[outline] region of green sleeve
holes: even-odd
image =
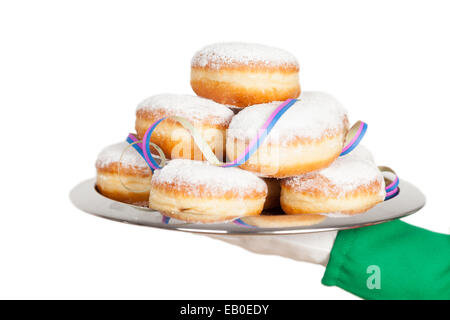
[[[362,228],[340,231],[337,236],[322,282],[326,286],[337,286],[362,298],[369,299],[450,299],[450,235],[436,233],[410,225],[399,220]]]

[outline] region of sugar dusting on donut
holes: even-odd
[[[179,116],[184,117],[193,122],[201,122],[206,120],[215,125],[228,125],[234,115],[233,111],[224,105],[215,102],[211,100],[191,95],[177,94],[158,94],[150,97],[141,102],[137,107],[137,111],[161,112],[167,116]]]
[[[372,153],[364,146],[362,145],[358,145],[356,148],[346,155],[345,155],[340,158],[347,158],[363,160],[375,163],[374,157]]]
[[[348,158],[344,159],[338,158],[331,166],[320,171],[320,174],[329,180],[333,184],[340,187],[345,191],[350,191],[362,185],[368,185],[376,180],[380,182],[384,181],[383,177],[377,166],[371,162],[358,159]]]
[[[342,131],[347,115],[346,109],[335,98],[328,94],[320,92],[303,92],[300,97],[300,101],[296,102],[280,119],[275,125],[265,141],[286,144],[293,139],[300,137],[315,139],[319,139],[329,131]],[[256,135],[258,130],[271,114],[282,102],[271,102],[271,103],[255,105],[246,108],[237,114],[231,121],[228,131],[228,137],[244,140],[252,139]]]
[[[298,68],[298,62],[295,56],[284,50],[277,48],[259,44],[236,42],[227,42],[208,45],[197,52],[193,57],[191,63],[192,67],[203,67],[208,66],[213,69],[219,69],[224,65],[230,65],[234,64],[241,65],[262,64],[268,66],[292,67],[293,66]]]
[[[300,192],[305,192],[317,190],[325,194],[333,194],[339,196],[345,196],[345,194],[358,188],[371,185],[375,182],[381,186],[380,193],[384,193],[384,181],[383,176],[377,166],[371,161],[358,158],[357,154],[353,157],[349,155],[339,158],[329,167],[316,172],[309,173],[299,176],[289,178],[282,182]]]
[[[138,152],[126,142],[121,142],[109,146],[103,149],[99,154],[97,158],[96,165],[99,168],[107,167],[109,165],[115,162],[119,162],[123,152],[122,163],[121,161],[122,166],[131,167],[144,168],[148,168],[148,165]],[[128,146],[128,148],[125,152],[125,150]]]
[[[260,193],[267,193],[267,185],[262,179],[247,171],[237,168],[223,168],[212,165],[206,162],[182,159],[175,159],[170,161],[167,165],[160,170],[156,170],[153,175],[152,184],[169,184],[175,189],[181,189],[194,196],[202,196],[200,189],[204,190],[208,193],[214,195],[223,195],[229,191],[236,192],[243,196],[251,194],[255,192]]]

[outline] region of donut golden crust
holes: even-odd
[[[262,211],[267,193],[267,186],[261,179],[250,173],[237,168],[222,168],[210,165],[204,162],[180,159],[176,159],[169,162],[164,168],[156,171],[152,180],[149,205],[152,209],[157,210],[170,217],[190,222],[196,222],[207,223],[225,221],[244,216],[259,215]]]
[[[302,214],[321,213],[346,214],[350,215],[354,214],[363,213],[384,200],[385,194],[384,190],[385,186],[383,176],[374,163],[364,160],[356,159],[347,156],[337,159],[330,167],[320,171],[286,179],[281,182],[281,205],[284,212],[288,214]]]
[[[288,215],[283,214],[279,215],[264,215],[249,217],[244,217],[240,219],[247,224],[263,228],[283,228],[288,227],[309,226],[317,224],[321,222],[326,219],[326,216],[315,214]]]
[[[299,67],[296,58],[286,51],[279,49],[256,44],[234,43],[220,43],[205,47],[194,55],[191,65],[191,85],[194,91],[200,96],[211,99],[220,103],[241,107],[298,97],[300,93],[300,87],[298,77]]]
[[[97,176],[96,177],[96,187],[99,192],[105,196],[111,199],[122,202],[140,206],[148,206],[150,183],[152,175],[150,170],[144,161],[136,151],[132,148],[127,149],[128,145],[126,142],[113,145],[105,148],[99,156],[96,163]],[[123,152],[122,162],[119,161]]]
[[[280,119],[275,125],[264,142],[241,168],[257,173],[262,176],[280,178],[295,176],[327,167],[339,156],[343,148],[346,135],[348,131],[348,122],[345,109],[332,97],[326,94],[317,92],[304,92],[300,98]],[[239,113],[232,119],[227,134],[226,149],[228,157],[233,160],[242,154],[263,123],[281,102],[273,102],[271,103],[248,107]]]
[[[180,116],[188,119],[199,132],[219,159],[224,159],[225,153],[225,148],[226,130],[234,114],[229,108],[209,100],[198,97],[186,95],[163,94],[161,95],[153,96],[143,101],[138,107],[136,114],[136,121],[135,126],[138,138],[142,139],[148,128],[155,122],[163,117]],[[202,160],[203,156],[198,148],[189,132],[179,123],[175,120],[169,118],[163,121],[157,126],[152,135],[151,141],[159,146],[164,152],[169,159],[181,158]]]
[[[211,223],[218,222],[228,221],[244,215],[260,215],[264,202],[264,196],[247,197],[243,200],[236,197],[228,197],[222,196],[218,197],[204,198],[194,197],[186,195],[186,192],[179,190],[174,191],[171,187],[167,187],[160,185],[153,185],[150,197],[150,207],[155,210],[159,211],[163,214],[170,217],[189,222]]]
[[[319,213],[333,213],[356,214],[365,212],[384,200],[380,195],[380,183],[374,182],[370,186],[360,187],[358,189],[348,193],[343,197],[337,197],[319,192],[315,192],[312,190],[299,192],[287,187],[282,187],[281,200],[281,205],[284,212],[288,214]]]
[[[254,172],[267,177],[283,178],[302,174],[324,168],[330,165],[339,155],[342,151],[347,128],[333,134],[326,135],[319,139],[315,140],[298,138],[291,142],[283,145],[274,143],[269,143],[263,144],[249,160],[239,167]],[[226,143],[226,148],[228,157],[233,160],[238,156],[244,152],[248,142],[235,138],[229,138]]]
[[[157,126],[152,135],[151,141],[160,147],[169,159],[175,159],[179,158],[200,160],[204,159],[203,155],[195,143],[191,135],[181,124],[174,120],[170,119],[166,119]],[[218,159],[225,159],[226,127],[207,124],[198,124],[195,126],[201,135],[211,148]],[[149,127],[156,121],[165,116],[152,115],[143,111],[138,111],[137,114],[135,127],[139,139],[142,139]]]
[[[194,67],[191,68],[191,86],[194,92],[198,95],[215,101],[219,103],[237,106],[242,108],[252,105],[274,101],[280,101],[292,98],[297,98],[300,93],[300,87],[298,77],[298,70],[293,69],[292,71],[286,70],[253,70],[243,66],[239,68],[216,70],[206,67],[202,68]]]

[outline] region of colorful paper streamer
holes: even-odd
[[[354,150],[361,141],[367,131],[368,126],[365,122],[361,121],[357,121],[350,129],[347,135],[345,145],[340,155],[341,156],[343,156],[349,153]]]
[[[385,188],[386,193],[385,200],[386,201],[393,198],[398,195],[399,191],[400,191],[398,185],[399,187],[400,180],[394,170],[386,166],[379,166],[380,171],[384,173],[385,172],[392,173],[390,174],[394,175],[394,180],[388,185]]]

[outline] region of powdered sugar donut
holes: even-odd
[[[385,183],[384,178],[377,166],[373,163],[372,158],[366,149],[359,147],[359,150],[355,154],[351,153],[345,156],[339,158],[329,167],[319,171],[285,179],[281,183],[281,204],[283,211],[289,214],[318,213],[325,214],[355,214],[364,212],[383,201],[385,197]]]
[[[99,192],[109,198],[119,201],[136,205],[144,206],[148,206],[149,193],[152,174],[147,164],[137,151],[132,148],[127,142],[121,142],[107,147],[101,151],[97,158],[96,165],[97,174],[96,181],[96,186]]]
[[[173,116],[178,116],[186,118],[192,123],[215,153],[219,159],[223,159],[225,146],[226,130],[234,114],[230,109],[225,106],[204,98],[189,95],[171,94],[160,94],[148,98],[138,105],[136,113],[136,133],[141,140],[148,128],[156,121],[164,117]],[[160,123],[152,134],[151,141],[160,147],[168,158],[173,158],[202,159],[202,154],[196,146],[189,132],[179,123],[176,120],[168,119]]]
[[[338,101],[328,94],[317,92],[304,92],[296,103],[281,117],[258,150],[240,167],[264,176],[282,178],[297,175],[316,170],[329,166],[341,153],[348,128],[348,123],[346,111]],[[232,119],[227,134],[227,156],[233,160],[242,154],[261,126],[275,109],[282,103],[280,101],[245,108]]]
[[[155,171],[151,182],[150,207],[170,217],[191,222],[201,222],[206,223],[230,220],[242,216],[258,215],[262,212],[267,192],[267,187],[263,180],[251,173],[238,168],[223,168],[211,165],[206,162],[182,159],[171,160],[164,168]]]
[[[258,44],[232,42],[209,45],[197,52],[192,59],[191,66],[191,85],[194,91],[200,96],[211,99],[220,103],[241,107],[298,97],[300,93],[300,87],[298,78],[299,66],[296,58],[287,51],[280,49]]]
[[[375,163],[374,157],[372,153],[363,145],[358,145],[356,148],[346,155],[341,157],[342,158],[348,158],[362,160],[368,161],[374,163]]]

